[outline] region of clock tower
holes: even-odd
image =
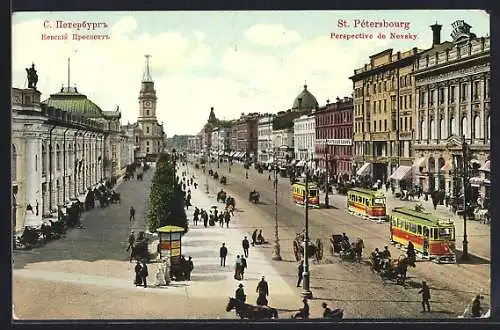
[[[154,159],[159,153],[163,152],[164,146],[164,129],[163,124],[158,123],[156,115],[156,109],[157,101],[156,92],[151,74],[150,60],[152,56],[148,55],[145,55],[145,66],[138,101],[139,99],[139,114],[134,135],[136,140],[136,151],[135,158],[143,160]]]

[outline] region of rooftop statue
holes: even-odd
[[[36,72],[35,66],[36,65],[32,64],[31,68],[26,68],[27,74],[28,84],[28,88],[31,88],[36,89],[36,85],[38,80],[37,70]]]

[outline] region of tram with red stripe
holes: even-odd
[[[386,200],[385,195],[381,192],[374,190],[362,188],[352,188],[348,190],[347,197],[347,211],[354,215],[363,217],[373,221],[382,222],[387,221],[386,208]]]
[[[390,226],[391,242],[406,247],[410,241],[413,243],[415,251],[419,253],[424,257],[439,263],[453,263],[456,261],[455,254],[455,227],[453,221],[440,218],[430,212],[426,212],[418,206],[414,209],[403,207],[398,207],[393,209],[390,215]]]
[[[304,205],[305,203],[306,187],[305,183],[301,182],[297,182],[292,185],[292,197],[295,203],[300,205]],[[320,204],[319,203],[319,191],[316,185],[308,183],[307,187],[308,195],[308,206],[314,208],[319,208]]]

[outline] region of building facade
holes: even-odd
[[[326,171],[326,160],[328,157],[328,171],[330,176],[349,180],[353,173],[353,147],[352,143],[354,110],[353,99],[345,96],[343,99],[337,98],[335,103],[329,103],[324,107],[320,108],[316,113],[316,135],[318,138],[316,145],[316,154],[320,171]],[[333,142],[327,146],[325,142],[330,139],[341,140],[343,145],[334,145]]]
[[[257,138],[258,142],[257,149],[257,161],[261,164],[274,161],[273,156],[273,145],[272,141],[273,131],[273,120],[274,116],[269,114],[265,114],[259,118],[257,125],[258,126],[257,131],[258,129]]]
[[[120,165],[126,165],[134,163],[135,157],[134,159],[135,153],[135,138],[133,128],[130,129],[128,124],[125,126],[121,126],[121,133],[120,138],[121,136],[120,151]]]
[[[412,149],[415,104],[414,99],[415,89],[413,74],[415,62],[420,51],[416,47],[408,51],[393,53],[393,49],[388,49],[374,55],[370,56],[370,63],[359,69],[354,70],[354,75],[349,78],[353,81],[354,93],[354,142],[356,169],[356,175],[370,175],[373,179],[385,181],[402,165],[411,166],[413,160]]]
[[[201,135],[194,135],[196,136],[192,136],[188,137],[188,144],[187,149],[188,147],[188,152],[197,154],[201,152]]]
[[[453,25],[453,41],[440,43],[440,25],[433,26],[435,36],[432,48],[420,55],[415,66],[416,94],[417,110],[416,114],[415,155],[415,166],[418,170],[413,183],[423,187],[424,191],[444,190],[453,195],[453,181],[454,157],[462,158],[462,136],[464,136],[472,154],[471,169],[473,177],[481,177],[480,168],[487,168],[485,179],[489,179],[489,162],[491,137],[490,120],[491,111],[490,102],[490,37],[479,38],[470,32],[470,26],[462,21],[456,21]],[[488,187],[484,187],[482,192],[488,195]]]
[[[249,114],[241,116],[237,124],[237,151],[245,153],[246,158],[255,162],[257,158],[257,145],[258,127],[259,113],[249,113]]]
[[[37,226],[42,223],[42,219],[56,213],[59,206],[65,206],[71,199],[84,197],[88,188],[94,187],[107,177],[105,171],[108,165],[105,160],[111,158],[109,145],[109,140],[114,134],[109,128],[113,120],[103,119],[100,108],[74,89],[65,87],[60,93],[51,95],[48,100],[41,102],[41,92],[33,88],[20,89],[12,88],[12,142],[11,149],[12,210],[14,234],[21,234],[25,226]],[[62,109],[53,107],[57,104],[62,105]]]
[[[137,159],[156,159],[160,153],[164,152],[165,144],[165,132],[162,124],[159,123],[156,116],[157,102],[156,91],[154,87],[154,82],[151,75],[150,62],[149,63],[150,56],[146,54],[146,63],[143,78],[141,84],[141,89],[139,95],[139,116],[137,120],[135,132],[136,145],[137,145],[135,157]]]
[[[275,160],[281,165],[288,165],[294,158],[294,132],[293,127],[273,130],[273,135],[272,139],[273,143],[273,154],[275,154]]]
[[[311,115],[304,115],[300,117],[293,120],[294,142],[294,151],[295,159],[298,164],[315,159],[315,154],[316,134],[315,130],[316,122],[315,117],[313,112]]]

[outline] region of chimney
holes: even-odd
[[[431,25],[431,26],[433,33],[433,46],[441,43],[440,40],[440,36],[442,25],[437,24],[437,22],[433,25]]]

